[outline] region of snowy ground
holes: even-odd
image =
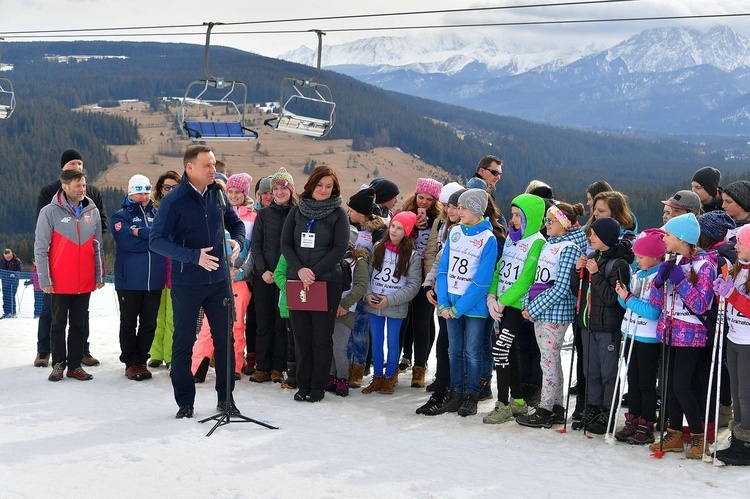
[[[246,415],[280,427],[272,431],[253,424],[233,423],[206,437],[210,424],[199,424],[197,419],[213,415],[216,401],[212,374],[198,389],[195,420],[174,420],[176,407],[166,369],[157,369],[151,381],[128,381],[118,360],[118,320],[113,289],[109,285],[92,296],[91,350],[103,363],[89,370],[96,379],[84,383],[67,378],[57,384],[46,381],[50,370],[32,367],[36,344],[36,320],[32,319],[32,291],[23,294],[20,318],[0,320],[0,498],[58,496],[119,497],[388,497],[523,497],[748,497],[750,474],[744,467],[717,467],[670,454],[656,461],[644,447],[605,443],[601,435],[589,440],[578,432],[528,429],[511,422],[500,426],[483,425],[480,418],[493,407],[493,402],[482,402],[477,417],[461,418],[453,414],[434,417],[415,416],[414,410],[428,398],[425,391],[409,388],[406,374],[392,396],[354,392],[347,398],[329,396],[317,404],[293,402],[291,392],[271,383],[255,384],[243,379],[234,391],[237,405]]]

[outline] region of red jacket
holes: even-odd
[[[36,226],[34,250],[40,285],[44,287],[52,285],[56,294],[82,294],[94,291],[97,283],[104,283],[104,267],[102,259],[102,239],[101,224],[99,212],[92,200],[86,196],[81,203],[82,207],[80,215],[76,216],[63,195],[63,191],[59,190],[50,203],[40,211]]]

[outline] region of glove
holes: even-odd
[[[495,296],[491,295],[487,295],[487,305],[491,316],[494,320],[501,321],[502,315],[504,309],[504,305],[497,300]]]
[[[33,283],[29,280],[28,280],[24,282],[24,286],[28,286],[32,284]]]
[[[656,277],[654,278],[653,285],[658,289],[662,289],[664,282],[668,277],[670,272],[670,262],[665,262],[661,263],[656,273]]]
[[[720,276],[716,278],[713,282],[713,289],[715,294],[721,296],[725,297],[729,297],[732,293],[734,289],[734,282],[732,276],[728,275],[726,280]]]
[[[669,279],[675,286],[681,283],[685,279],[685,275],[683,271],[679,265],[673,265],[670,271],[669,275]]]

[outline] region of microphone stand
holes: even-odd
[[[205,436],[211,436],[218,427],[231,423],[238,422],[247,422],[256,424],[269,429],[279,429],[267,423],[244,416],[234,405],[232,394],[232,379],[234,375],[231,368],[231,360],[234,354],[233,349],[233,325],[236,319],[236,313],[234,303],[234,296],[231,279],[231,265],[230,258],[226,251],[226,242],[222,242],[222,253],[229,276],[227,281],[228,295],[222,302],[227,309],[227,327],[226,378],[224,411],[199,421],[201,424],[212,420],[217,422]],[[225,196],[215,183],[208,187],[213,188],[217,197],[218,208],[221,213],[222,234],[226,234],[224,215],[227,207]]]

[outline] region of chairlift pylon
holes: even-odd
[[[214,26],[221,23],[208,22],[203,24],[207,26],[206,42],[204,52],[204,71],[207,79],[195,80],[188,85],[181,101],[178,116],[178,122],[180,133],[186,138],[194,142],[215,141],[232,141],[257,139],[258,134],[246,126],[247,87],[243,82],[235,80],[227,80],[213,75],[209,68],[210,35]],[[192,104],[222,108],[234,118],[223,121],[214,121],[188,118],[187,113]],[[240,95],[242,100],[239,104],[233,99],[233,95]],[[191,91],[198,92],[195,96],[191,98]],[[223,94],[216,92],[226,90]]]
[[[14,112],[16,105],[15,95],[13,85],[10,79],[0,76],[0,120],[8,119]],[[1,52],[0,53],[0,69],[2,66]],[[0,41],[4,40],[2,37]]]
[[[318,36],[317,67],[315,75],[309,79],[304,79],[293,77],[285,77],[281,84],[278,115],[264,121],[264,124],[280,131],[318,138],[323,137],[329,133],[335,122],[335,105],[330,88],[326,85],[316,82],[321,70],[322,46],[322,37],[325,33],[319,30],[313,30]]]

